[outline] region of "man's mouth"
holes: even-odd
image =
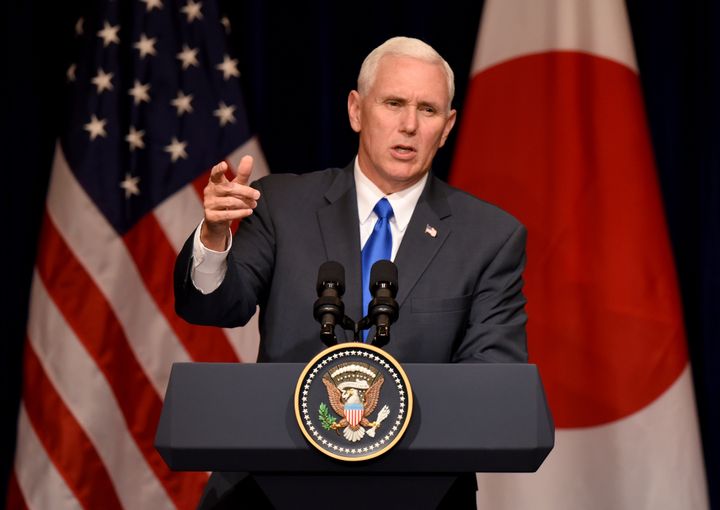
[[[415,148],[411,146],[405,145],[395,145],[391,148],[395,151],[402,154],[408,154],[414,152],[415,152]]]

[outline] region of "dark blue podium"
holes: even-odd
[[[536,365],[527,364],[403,364],[413,390],[414,407],[411,421],[404,436],[392,450],[381,456],[367,461],[347,463],[325,456],[307,443],[296,421],[292,398],[304,364],[270,364],[177,363],[173,367],[156,436],[156,448],[172,470],[196,471],[250,472],[276,508],[297,508],[303,497],[310,501],[322,494],[322,500],[350,509],[353,505],[346,496],[360,486],[384,507],[409,508],[433,508],[432,501],[439,501],[459,474],[473,472],[532,472],[537,470],[554,445],[554,427]],[[357,501],[357,508],[372,506],[366,498]]]

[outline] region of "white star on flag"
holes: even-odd
[[[238,60],[230,58],[226,53],[222,63],[217,65],[216,68],[222,71],[224,79],[227,80],[232,76],[239,77],[240,73],[238,69]]]
[[[140,193],[138,185],[140,178],[136,176],[134,177],[127,173],[124,180],[120,182],[120,187],[125,190],[125,198],[127,199],[134,195],[139,195]]]
[[[225,126],[229,122],[234,123],[235,121],[234,112],[236,108],[234,105],[226,105],[222,100],[219,104],[218,109],[214,110],[213,114],[219,118],[220,126]]]
[[[84,129],[90,133],[90,139],[95,140],[98,136],[105,137],[107,136],[107,132],[105,130],[105,125],[107,121],[104,119],[98,119],[96,115],[92,113],[90,122],[84,125]]]
[[[149,12],[154,8],[156,8],[159,10],[163,8],[162,0],[141,0],[142,2],[146,4],[146,11]]]
[[[134,97],[134,104],[137,105],[144,101],[145,102],[149,102],[150,100],[149,92],[150,86],[149,84],[142,84],[139,80],[135,80],[133,87],[129,90],[128,94]]]
[[[70,82],[74,82],[76,79],[76,73],[77,65],[74,63],[69,66],[69,67],[66,72],[67,81]]]
[[[203,18],[201,10],[202,2],[195,2],[192,0],[188,0],[188,3],[180,10],[187,15],[187,22],[190,23],[194,20]]]
[[[187,159],[188,157],[186,150],[187,142],[183,142],[179,141],[176,137],[173,137],[171,143],[164,148],[165,152],[170,153],[172,162],[175,162],[179,159]]]
[[[91,80],[93,84],[97,86],[97,93],[100,94],[105,90],[113,90],[113,86],[111,82],[113,77],[114,73],[107,73],[101,68],[100,68],[97,75]]]
[[[80,17],[77,21],[75,25],[75,34],[78,36],[83,35],[84,31],[83,26],[84,22],[84,18]]]
[[[155,45],[158,39],[154,38],[148,38],[144,32],[140,37],[140,40],[132,46],[140,51],[140,57],[144,58],[148,55],[156,56]]]
[[[185,95],[183,91],[179,91],[177,97],[170,102],[177,110],[177,115],[180,116],[184,113],[191,113],[193,110],[191,103],[193,96],[191,95]]]
[[[145,145],[142,137],[144,136],[145,132],[144,130],[136,130],[135,126],[130,126],[128,135],[126,135],[125,140],[129,143],[131,152],[136,149],[141,149],[145,147]]]
[[[182,69],[185,70],[192,66],[198,67],[199,63],[197,57],[198,50],[189,48],[185,43],[181,52],[177,54],[177,58],[182,61]]]
[[[120,41],[118,36],[118,32],[121,26],[117,25],[111,25],[106,21],[102,30],[98,31],[97,34],[99,37],[103,39],[103,46],[106,47],[113,43],[118,44]]]

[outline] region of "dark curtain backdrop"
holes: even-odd
[[[368,51],[393,34],[422,37],[444,55],[456,72],[457,90],[455,104],[461,111],[483,2],[470,7],[463,1],[432,2],[425,0],[402,2],[373,1],[351,4],[331,2],[299,3],[289,6],[255,0],[226,2],[225,9],[232,23],[232,44],[241,63],[249,117],[273,172],[301,172],[349,163],[356,151],[356,137],[349,127],[346,114],[347,92],[354,87],[357,70]],[[720,75],[720,5],[712,0],[661,0],[650,2],[627,0],[650,126],[680,280],[713,508],[720,509],[720,230]],[[12,462],[28,299],[38,232],[58,122],[60,88],[69,62],[65,50],[81,5],[77,2],[12,0],[6,4],[2,98],[4,110],[2,213],[4,220],[2,258],[3,281],[9,282],[2,310],[2,336],[0,356],[0,445],[0,501],[4,501],[5,481]],[[451,163],[455,139],[453,135],[436,160],[434,172],[445,179]]]

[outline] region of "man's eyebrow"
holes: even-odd
[[[439,109],[439,105],[438,104],[431,101],[421,101],[419,102],[418,103],[418,107],[425,106],[431,107],[431,108],[435,109]]]
[[[408,99],[399,95],[389,94],[390,95],[380,97],[379,99],[381,102],[390,101],[394,101],[406,104],[411,103]],[[440,105],[432,101],[422,100],[416,103],[418,107],[430,107],[439,111]]]
[[[389,100],[401,102],[405,103],[408,102],[407,99],[397,95],[390,94],[390,95],[385,96],[381,97],[381,101],[387,101]]]

